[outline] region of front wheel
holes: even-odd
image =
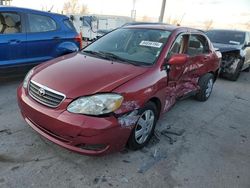
[[[234,71],[233,73],[229,74],[228,73],[228,77],[227,78],[232,81],[237,81],[240,75],[242,67],[244,63],[241,59],[237,59],[235,63],[234,63],[232,67]]]
[[[139,114],[140,116],[129,138],[128,143],[128,148],[135,150],[139,149],[143,147],[148,143],[154,132],[155,127],[157,120],[157,109],[154,103],[150,102],[146,104],[144,108],[140,109]]]
[[[199,101],[206,101],[210,96],[212,92],[214,83],[214,78],[213,74],[209,73],[207,74],[206,74],[200,78],[198,84],[200,88],[199,92],[196,95],[196,99]]]
[[[243,71],[247,72],[250,72],[250,63],[248,67],[249,68],[247,68]]]

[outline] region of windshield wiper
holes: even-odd
[[[116,60],[127,61],[127,60],[120,57],[110,52],[100,51],[98,52],[100,53],[106,56],[106,57],[111,59],[112,60]]]
[[[96,51],[86,50],[85,50],[81,52],[86,53],[94,55],[103,57],[103,54]]]
[[[122,59],[118,56],[117,56],[114,54],[107,52],[101,51],[97,51],[86,50],[82,51],[82,52],[91,54],[96,56],[101,57],[105,59],[112,60],[124,60]]]
[[[98,52],[106,56],[108,59],[113,60],[119,61],[125,63],[130,64],[134,64],[132,65],[138,66],[144,64],[144,63],[136,61],[129,60],[121,57],[110,52],[100,51]]]
[[[86,53],[94,55],[100,57],[104,59],[107,59],[113,61],[118,61],[123,63],[135,65],[136,66],[144,65],[146,64],[142,62],[129,60],[116,55],[110,52],[102,51],[95,51],[89,50],[86,50],[82,51],[82,53]]]

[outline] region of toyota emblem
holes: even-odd
[[[44,89],[42,88],[41,87],[38,91],[38,93],[40,96],[44,96],[46,93]]]

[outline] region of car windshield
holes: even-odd
[[[165,43],[166,43],[171,32],[163,30],[147,29],[141,29],[121,28],[109,33],[91,44],[82,50],[82,53],[87,53],[101,58],[105,58],[127,63],[138,65],[152,65],[157,59]]]
[[[245,33],[240,31],[231,31],[215,30],[211,30],[206,33],[210,40],[214,43],[228,44],[233,45],[239,45],[244,43],[245,37]]]

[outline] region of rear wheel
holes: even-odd
[[[206,101],[210,96],[212,92],[214,83],[214,78],[213,74],[209,73],[205,75],[200,78],[198,84],[200,86],[200,90],[199,91],[196,95],[197,96],[195,96],[198,101]]]
[[[157,120],[157,109],[155,104],[151,102],[150,102],[146,104],[144,108],[140,109],[139,114],[140,116],[135,126],[135,127],[131,133],[131,134],[128,141],[128,147],[131,149],[135,150],[139,149],[143,147],[148,143],[154,132],[155,127]]]

